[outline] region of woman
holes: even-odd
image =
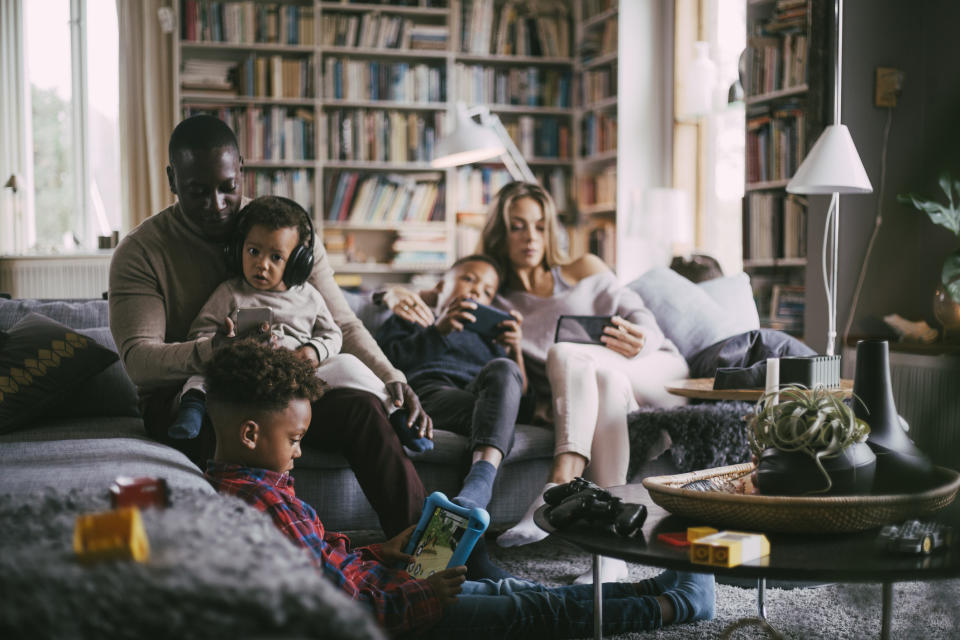
[[[497,195],[481,237],[481,251],[498,262],[506,274],[495,302],[501,309],[519,311],[524,317],[523,349],[529,378],[541,398],[553,398],[545,409],[555,428],[554,462],[544,490],[582,475],[604,487],[625,484],[629,457],[627,414],[641,405],[673,406],[683,401],[665,392],[665,382],[688,376],[687,364],[674,345],[664,337],[653,316],[635,292],[619,285],[610,269],[597,257],[589,254],[570,261],[559,247],[556,209],[550,195],[538,185],[516,182],[506,185]],[[605,328],[600,344],[553,343],[557,321],[561,315],[612,316],[611,324]],[[498,537],[500,546],[514,546],[538,541],[548,535],[533,523],[533,512],[544,503],[541,493],[518,524]],[[421,303],[407,294],[394,294],[395,312],[415,322],[424,315]],[[626,579],[627,570],[624,561],[605,559],[600,576],[604,582]],[[590,572],[579,577],[576,582],[591,582]]]

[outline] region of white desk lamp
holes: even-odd
[[[832,194],[831,201],[826,220],[822,249],[822,266],[828,310],[828,326],[826,355],[831,356],[835,355],[838,248],[839,214],[839,194],[871,193],[873,189],[846,125],[840,124],[841,108],[842,31],[842,0],[835,0],[834,94],[834,124],[827,126],[786,187],[787,192],[801,194]],[[829,270],[828,275],[827,247],[828,239],[831,243]]]
[[[452,131],[438,142],[431,165],[440,168],[464,165],[499,157],[514,180],[536,183],[536,178],[504,127],[498,116],[492,114],[486,106],[476,106],[469,109],[460,101],[456,109],[456,119]],[[480,117],[479,123],[473,118]]]

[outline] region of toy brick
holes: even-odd
[[[704,564],[713,566],[732,567],[757,558],[769,555],[770,547],[768,539],[762,534],[731,531],[722,531],[699,539],[691,543],[690,552],[690,562],[698,564]]]
[[[686,539],[691,542],[703,537],[717,533],[719,533],[717,529],[710,527],[703,526],[699,527],[688,527],[686,535]]]
[[[131,559],[141,563],[149,559],[149,545],[139,509],[135,506],[115,510],[78,516],[75,523],[73,542],[74,551],[80,560],[86,562],[114,559]]]
[[[112,508],[133,507],[146,508],[151,507],[164,508],[169,506],[169,493],[166,481],[162,478],[144,477],[133,478],[119,475],[109,489]]]

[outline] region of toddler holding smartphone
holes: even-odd
[[[432,442],[424,438],[413,441],[413,432],[406,425],[407,411],[396,409],[382,380],[355,356],[341,353],[343,336],[319,291],[307,281],[313,269],[314,230],[308,213],[293,200],[276,196],[264,196],[251,201],[240,211],[232,242],[227,245],[227,259],[229,268],[241,274],[222,283],[209,298],[190,327],[188,338],[213,337],[220,330],[224,318],[228,318],[226,337],[246,337],[237,331],[240,309],[270,309],[269,331],[259,336],[278,347],[291,350],[300,358],[317,365],[317,374],[328,388],[352,388],[373,393],[383,402],[398,435],[422,449],[432,447]],[[180,439],[195,438],[200,431],[206,407],[203,376],[192,376],[186,383],[181,393],[178,415],[167,431],[170,437]],[[261,327],[256,327],[245,335],[258,336]]]

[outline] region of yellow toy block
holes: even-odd
[[[79,515],[76,520],[73,541],[74,552],[81,561],[95,561],[111,559],[132,559],[138,562],[146,562],[149,558],[149,545],[139,509],[136,506],[98,513]]]
[[[704,526],[698,527],[688,527],[687,532],[687,540],[691,542],[709,535],[717,533],[719,531],[715,528]]]
[[[690,559],[692,563],[726,567],[732,567],[751,560],[769,555],[770,551],[770,545],[768,539],[762,534],[731,531],[723,531],[700,538],[690,544]]]

